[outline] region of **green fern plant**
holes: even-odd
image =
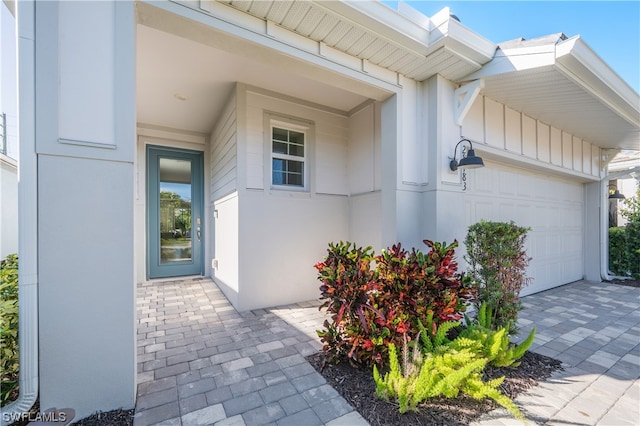
[[[503,381],[504,377],[486,382],[482,381],[482,373],[488,361],[487,357],[478,356],[477,347],[468,347],[456,348],[449,344],[443,344],[442,333],[439,338],[437,332],[426,339],[417,338],[411,356],[408,341],[404,336],[401,365],[395,345],[389,344],[389,370],[383,377],[375,365],[373,369],[373,377],[376,384],[376,395],[385,400],[394,399],[398,401],[400,414],[412,410],[416,410],[418,405],[427,399],[439,396],[453,398],[463,393],[475,399],[490,398],[508,410],[518,419],[525,419],[513,401],[499,391],[498,387]],[[434,351],[427,351],[423,356],[418,348],[417,341],[428,341],[432,346],[435,340],[442,343],[434,347]],[[473,344],[472,339],[465,339],[469,343]],[[429,334],[421,331],[420,335]]]
[[[451,340],[447,337],[450,330],[460,325],[457,321],[447,321],[437,325],[433,322],[433,313],[429,313],[426,319],[426,325],[423,325],[419,319],[418,322],[419,333],[417,338],[422,344],[425,353],[435,352],[442,347],[451,344]]]
[[[478,350],[488,359],[490,364],[497,367],[504,367],[508,366],[517,367],[520,363],[518,360],[523,356],[534,341],[536,331],[535,326],[526,339],[517,345],[512,344],[508,335],[509,325],[495,330],[492,329],[492,314],[491,309],[484,303],[480,306],[477,318],[475,323],[465,317],[467,327],[460,332],[459,337],[452,342],[453,348],[474,348]]]

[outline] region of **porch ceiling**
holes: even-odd
[[[482,69],[463,79],[468,81],[480,78],[484,80],[483,94],[514,109],[555,127],[569,132],[603,148],[640,150],[640,97],[595,54],[579,37],[567,38],[560,33],[537,40],[507,42],[499,47],[493,60]]]
[[[276,54],[266,55],[265,49],[143,3],[138,3],[137,46],[137,122],[143,124],[206,134],[212,130],[236,83],[242,83],[271,91],[280,95],[302,100],[306,103],[343,114],[347,113],[370,99],[384,99],[390,95],[383,90],[315,69],[305,68],[293,59]]]

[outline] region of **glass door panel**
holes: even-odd
[[[153,146],[147,146],[147,277],[154,278],[204,274],[203,265],[203,233],[201,228],[203,209],[203,152]]]

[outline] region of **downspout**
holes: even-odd
[[[601,266],[600,264],[601,277],[603,281],[611,281],[614,277],[609,274],[609,244],[608,231],[609,227],[608,208],[608,185],[609,177],[605,176],[600,182],[600,188],[599,195],[601,202],[600,227],[601,231],[600,236],[601,246],[603,249],[603,254],[601,257]]]
[[[35,140],[35,0],[22,0],[15,2],[16,10],[18,57],[18,129],[19,151],[18,182],[19,236],[19,358],[20,365],[19,378],[19,395],[17,400],[2,409],[0,424],[4,426],[9,424],[31,409],[38,396],[38,283],[37,196],[37,158]]]

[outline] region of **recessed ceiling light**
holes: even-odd
[[[186,95],[180,93],[176,93],[172,96],[178,100],[182,101],[186,101],[188,99]]]

